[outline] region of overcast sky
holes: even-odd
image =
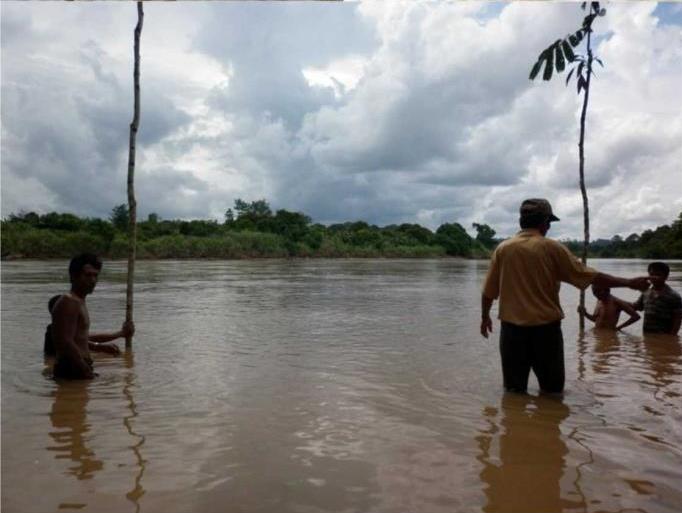
[[[503,3],[396,1],[356,3],[216,2],[146,3],[142,43],[142,108],[135,184],[140,218],[154,211],[164,218],[219,218],[239,197],[248,201],[265,198],[273,207],[305,212],[317,222],[328,223],[362,219],[375,224],[418,223],[433,229],[445,222],[461,222],[471,233],[471,222],[487,223],[505,237],[516,230],[519,202],[526,197],[548,197],[562,221],[551,228],[553,237],[582,237],[582,204],[578,184],[578,121],[581,98],[562,80],[529,82],[528,73],[539,52],[555,39],[578,29],[584,15],[578,4],[531,2]],[[67,2],[29,3],[4,1],[0,4],[2,51],[2,216],[22,210],[71,212],[83,216],[108,217],[112,207],[125,202],[129,124],[132,118],[132,39],[136,16],[135,4],[127,2]],[[628,234],[672,222],[682,209],[682,4],[607,3],[608,14],[596,21],[597,53],[604,62],[590,93],[586,152],[593,238]]]

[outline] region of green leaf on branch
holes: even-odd
[[[538,73],[542,65],[543,60],[542,59],[538,59],[538,60],[534,65],[530,73],[529,78],[530,80],[534,80]]]
[[[567,86],[570,79],[573,73],[575,72],[576,68],[572,68],[568,74],[566,81],[566,86]]]
[[[565,40],[563,40],[561,44],[564,53],[566,58],[569,62],[573,62],[575,59],[575,55],[572,49],[570,44]]]
[[[553,73],[554,65],[554,55],[553,48],[551,47],[544,51],[543,53],[547,52],[545,57],[546,63],[543,74],[543,80],[548,81],[551,79]]]
[[[593,21],[596,16],[596,14],[590,14],[584,18],[582,26],[584,30],[591,30],[591,26]]]
[[[572,46],[575,47],[579,45],[583,38],[584,34],[582,29],[581,29],[577,31],[573,35],[569,35],[569,41]]]
[[[562,52],[561,45],[557,44],[555,47],[555,51],[556,55],[555,59],[556,63],[556,69],[558,73],[562,72],[565,68],[565,60]]]
[[[577,82],[577,93],[580,94],[581,90],[585,88],[586,88],[586,80],[581,76],[579,76]]]

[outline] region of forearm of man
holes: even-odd
[[[120,332],[106,333],[100,333],[90,334],[88,337],[89,342],[98,343],[103,343],[112,341],[122,337],[124,335]]]
[[[490,316],[490,312],[494,299],[489,298],[483,293],[481,301],[481,313],[482,311],[480,330],[481,335],[485,338],[488,338],[489,334],[491,333],[493,328],[492,323]]]
[[[592,313],[594,314],[591,314],[586,311],[584,313],[585,317],[592,322],[595,322],[597,318],[597,310],[596,310]]]
[[[621,324],[621,325],[616,327],[617,330],[620,330],[636,322],[641,318],[633,306],[629,303],[621,300],[617,300],[617,304],[619,305],[623,312],[629,315],[629,319]]]
[[[604,273],[598,272],[595,277],[592,283],[595,287],[602,288],[610,288],[629,287],[633,287],[633,279],[617,277],[610,275]]]
[[[97,342],[89,341],[88,344],[89,350],[94,352],[101,351],[103,346],[108,345],[113,345],[111,344],[107,344],[104,342]]]
[[[493,299],[489,298],[483,294],[481,298],[481,306],[482,318],[487,318],[490,316],[490,312],[494,301]]]
[[[640,318],[639,314],[635,314],[630,316],[628,320],[624,322],[619,326],[616,327],[617,330],[621,330],[626,327],[633,324],[639,320]]]

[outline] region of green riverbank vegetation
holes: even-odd
[[[682,259],[682,211],[670,225],[663,225],[656,228],[646,230],[640,234],[633,233],[625,237],[616,235],[609,239],[598,239],[591,242],[588,249],[588,256],[592,258],[631,258],[654,259]],[[574,254],[578,255],[582,249],[583,242],[575,240],[563,241]]]
[[[445,223],[434,232],[417,224],[405,224],[380,227],[359,221],[328,225],[316,224],[304,213],[279,210],[273,213],[266,200],[248,202],[238,199],[233,208],[226,211],[224,221],[208,220],[163,220],[151,213],[145,221],[138,221],[137,257],[144,259],[217,258],[224,259],[306,257],[406,257],[413,258],[453,256],[469,258],[487,257],[494,244],[494,231],[486,225],[476,225],[477,237],[471,237],[459,223]],[[113,209],[109,219],[83,218],[67,213],[51,213],[40,215],[33,212],[13,214],[1,221],[2,258],[68,258],[81,251],[89,251],[114,259],[126,258],[127,252],[127,236],[128,214],[126,205],[119,205]]]
[[[147,259],[217,258],[224,259],[305,257],[342,258],[346,257],[429,258],[451,256],[469,258],[487,258],[500,239],[495,238],[496,231],[486,224],[473,223],[472,227],[477,236],[471,237],[462,225],[456,222],[442,224],[435,232],[416,224],[389,225],[382,227],[358,221],[327,225],[313,223],[306,214],[284,210],[273,212],[265,200],[249,202],[237,199],[233,209],[228,209],[223,222],[212,220],[163,220],[151,213],[146,220],[138,222],[138,258]],[[1,222],[2,258],[69,258],[80,251],[89,251],[114,259],[126,258],[128,213],[125,204],[113,208],[109,219],[81,218],[73,214],[53,212],[41,215],[33,212],[13,214]],[[674,222],[636,234],[596,240],[590,243],[588,255],[592,258],[682,259],[682,212]],[[582,241],[564,239],[565,244],[577,255],[582,251]]]

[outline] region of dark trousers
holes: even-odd
[[[506,322],[501,322],[500,343],[500,350],[504,383],[505,388],[509,391],[520,392],[526,392],[531,368],[538,379],[540,388],[543,392],[558,393],[563,391],[565,378],[563,347],[563,340],[560,320],[552,323],[535,326],[520,326]]]

